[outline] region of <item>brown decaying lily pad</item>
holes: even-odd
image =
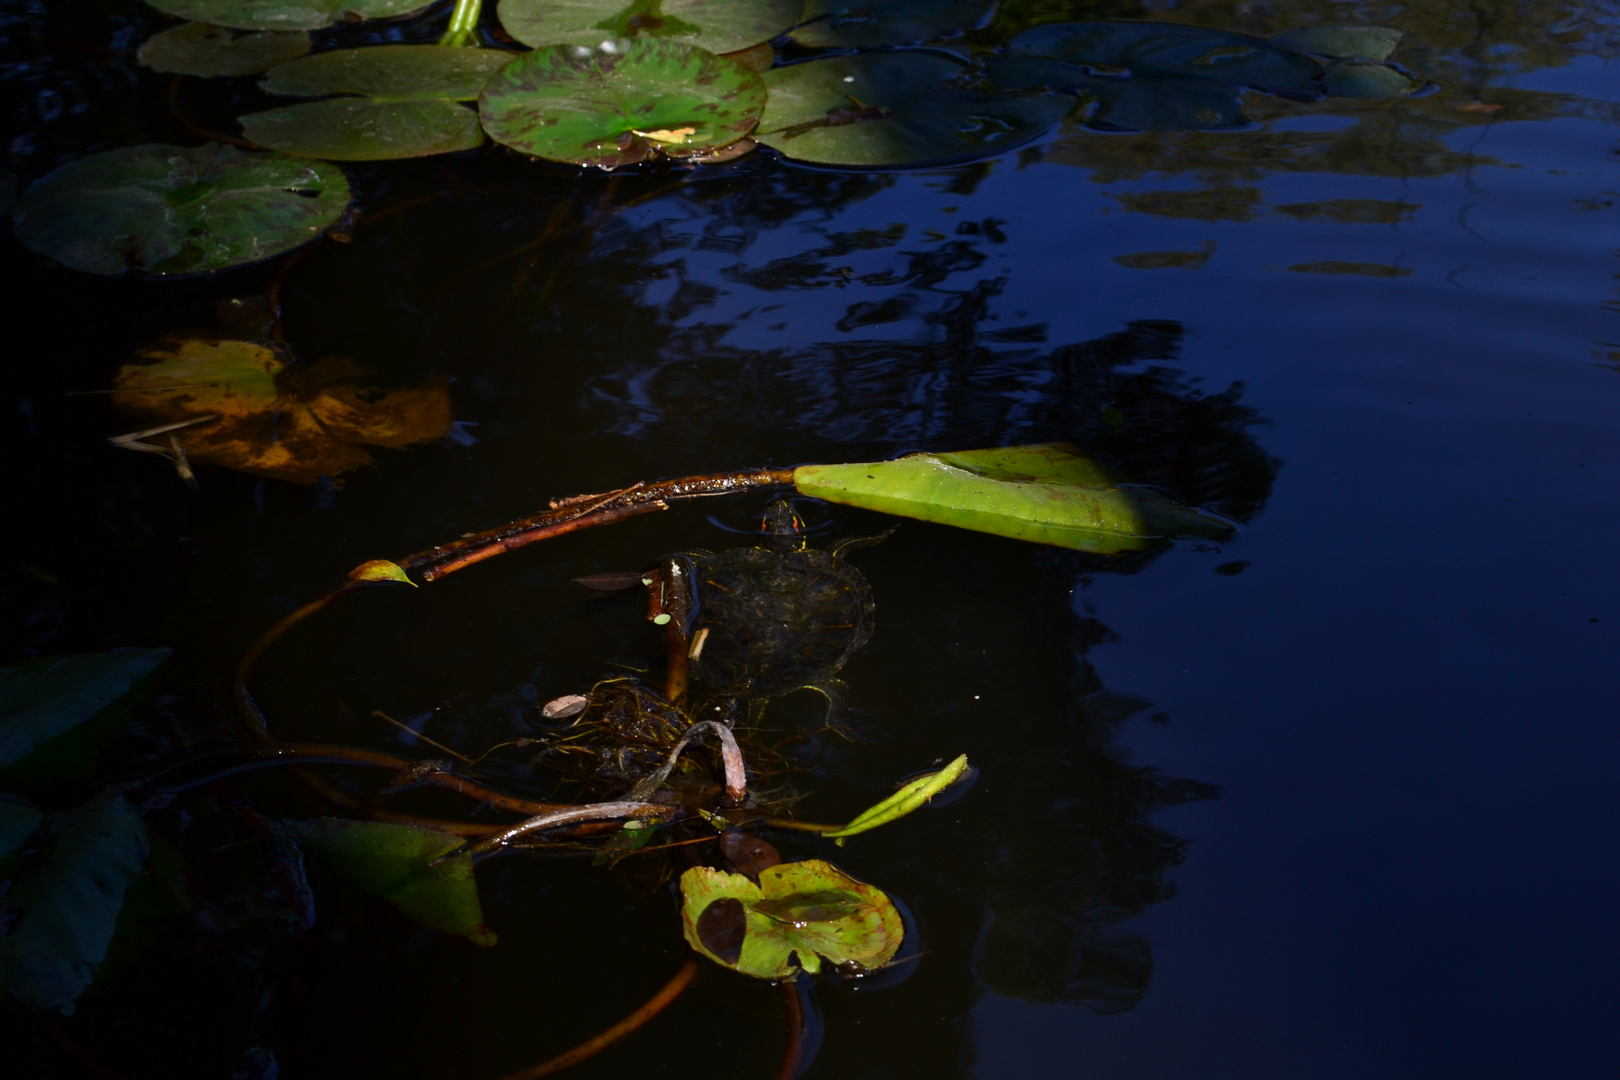
[[[209,462],[276,479],[310,484],[321,476],[334,477],[373,461],[367,446],[398,447],[441,437],[452,423],[446,378],[435,378],[415,387],[383,392],[368,388],[363,370],[353,360],[335,356],[296,365],[285,348],[277,344],[200,333],[168,335],[144,347],[115,375],[113,402],[120,412],[135,423],[156,426],[213,414],[220,418],[177,433],[193,462]]]

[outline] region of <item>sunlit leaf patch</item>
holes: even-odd
[[[807,860],[768,867],[758,873],[758,884],[746,876],[705,867],[691,867],[681,877],[683,929],[689,945],[712,960],[741,973],[763,979],[787,979],[802,969],[815,975],[824,960],[834,965],[853,964],[872,970],[891,960],[901,946],[905,930],[897,908],[882,891],[855,879],[822,860]]]
[[[346,209],[351,193],[339,166],[275,154],[249,153],[215,143],[195,148],[150,144],[101,153],[64,165],[26,189],[13,214],[17,236],[25,245],[70,267],[91,273],[118,275],[128,270],[159,275],[209,272],[270,258],[316,237]]]
[[[163,12],[199,22],[248,30],[312,30],[332,25],[350,15],[363,19],[385,18],[407,14],[426,6],[423,0],[147,0],[152,6]]]
[[[363,371],[349,359],[334,357],[293,365],[285,350],[272,344],[210,335],[172,335],[146,346],[114,376],[114,404],[130,421],[152,426],[216,416],[176,434],[190,459],[307,484],[322,476],[335,476],[373,461],[367,446],[399,447],[441,437],[451,424],[447,384],[441,379],[384,394],[368,389]]]
[[[225,27],[189,22],[156,34],[140,46],[137,56],[140,63],[158,72],[205,77],[246,76],[303,56],[312,46],[306,31],[267,31],[240,33]]]
[[[980,93],[969,84],[970,71],[965,62],[943,54],[912,51],[828,57],[769,71],[763,78],[771,93],[755,138],[789,157],[806,162],[854,166],[911,166],[956,161],[1012,149],[1045,131],[1075,103],[1066,95],[1033,93],[1025,96]]]
[[[483,141],[475,112],[457,102],[473,100],[493,73],[514,57],[512,53],[494,50],[416,45],[389,45],[330,51],[274,67],[261,85],[269,93],[305,96],[334,94],[357,95],[257,112],[241,117],[247,138],[260,145],[303,156],[343,160],[376,160],[423,156],[474,148]]]
[[[940,39],[960,32],[982,22],[992,10],[992,0],[806,0],[803,24],[792,31],[791,38],[802,45],[813,47],[853,48],[909,45]]]
[[[552,160],[609,169],[642,161],[657,154],[681,158],[709,152],[736,142],[753,129],[765,104],[766,89],[758,74],[705,50],[665,40],[642,38],[607,42],[596,48],[557,45],[522,55],[502,69],[484,89],[478,109],[490,137],[524,153]]]
[[[561,44],[594,46],[615,38],[660,38],[695,45],[716,53],[737,51],[773,39],[799,20],[802,0],[501,0],[498,11],[501,24],[514,39],[533,47]]]
[[[1402,31],[1386,27],[1350,24],[1318,24],[1283,32],[1269,39],[1275,44],[1303,52],[1335,59],[1383,61],[1388,59],[1405,36]]]

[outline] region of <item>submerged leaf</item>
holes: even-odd
[[[461,936],[478,945],[494,945],[497,936],[485,927],[470,855],[464,852],[431,866],[435,859],[463,845],[463,839],[446,832],[400,824],[327,818],[287,824],[294,835],[329,863],[346,882],[387,901],[411,918],[443,932]]]
[[[834,56],[768,71],[763,79],[771,92],[755,138],[790,158],[817,163],[859,166],[910,166],[945,163],[1012,149],[1045,131],[1075,103],[1065,95],[996,96],[979,93],[964,83],[970,71],[964,61],[936,53],[897,52]]]
[[[891,796],[858,815],[842,828],[821,834],[830,838],[844,838],[862,833],[899,819],[924,805],[935,796],[960,780],[969,770],[967,757],[964,753],[952,761],[943,769],[917,778],[903,786]]]
[[[694,45],[715,53],[732,52],[771,40],[799,20],[802,0],[502,0],[497,11],[502,25],[513,38],[532,47],[566,44],[596,46],[608,39],[647,37],[666,39]]]
[[[158,72],[190,75],[199,77],[246,76],[303,56],[312,47],[308,33],[302,30],[288,32],[270,31],[239,34],[226,27],[190,22],[156,34],[140,46],[137,56],[140,63]]]
[[[111,943],[126,889],[140,872],[148,851],[145,825],[140,813],[119,793],[106,793],[77,809],[58,816],[48,828],[52,839],[44,862],[18,878],[5,896],[10,931],[0,937],[0,983],[14,1000],[27,1008],[68,1010],[90,984]]]
[[[669,41],[643,38],[603,42],[597,49],[559,45],[524,54],[501,70],[481,93],[479,109],[484,126],[492,138],[519,151],[551,160],[610,169],[643,161],[656,154],[683,157],[711,151],[739,140],[753,129],[765,104],[766,90],[758,74],[705,50]]]
[[[683,926],[689,945],[716,962],[759,979],[786,979],[801,969],[815,974],[824,960],[835,965],[853,963],[872,969],[891,960],[903,942],[903,922],[887,895],[818,859],[767,867],[759,873],[757,885],[746,876],[703,867],[692,867],[681,876]]]
[[[147,0],[154,8],[179,17],[216,25],[251,30],[311,30],[326,27],[352,14],[361,18],[386,18],[406,14],[426,6],[425,0]]]
[[[0,797],[0,861],[23,844],[35,831],[44,818],[43,813],[25,802],[13,800],[9,797]]]
[[[114,406],[132,419],[153,426],[210,416],[219,418],[177,433],[190,459],[306,484],[322,476],[333,476],[372,462],[366,446],[399,447],[443,436],[451,421],[447,382],[441,379],[383,394],[365,389],[362,369],[347,359],[332,356],[309,364],[290,364],[285,350],[273,344],[209,335],[171,335],[146,346],[114,376]]]
[[[35,182],[23,195],[13,216],[17,235],[26,245],[75,269],[114,276],[129,270],[156,275],[205,273],[267,259],[314,239],[343,213],[351,199],[347,182],[338,166],[275,154],[247,153],[216,143],[193,148],[152,144],[113,150],[71,162]]]
[[[100,714],[128,692],[136,681],[147,676],[172,653],[166,648],[137,649],[129,648],[98,654],[60,657],[0,670],[0,770],[20,760],[36,746]]]
[[[1225,538],[1233,531],[1228,523],[1184,507],[1149,489],[1114,486],[1100,469],[1067,444],[1043,444],[942,454],[916,454],[885,462],[801,467],[795,470],[795,485],[801,493],[841,503],[998,535],[1104,554],[1162,547],[1173,537]]]
[[[1287,31],[1273,36],[1270,40],[1279,46],[1334,59],[1359,59],[1375,61],[1387,60],[1405,36],[1402,31],[1387,27],[1347,24],[1320,24]]]
[[[960,32],[977,24],[991,12],[992,0],[806,0],[802,25],[793,30],[790,36],[801,45],[820,48],[852,48],[908,45],[933,40]]]

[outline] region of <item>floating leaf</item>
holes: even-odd
[[[435,867],[429,863],[464,844],[461,838],[445,832],[401,824],[327,818],[287,824],[292,834],[327,861],[345,881],[394,905],[410,918],[443,932],[467,938],[476,945],[494,945],[497,936],[485,927],[469,853],[453,855]]]
[[[441,379],[379,395],[364,388],[364,372],[351,361],[337,356],[294,366],[284,349],[273,344],[209,335],[171,335],[146,346],[114,376],[114,406],[134,420],[150,427],[213,415],[219,419],[176,433],[192,461],[210,462],[270,477],[308,484],[321,476],[335,476],[372,461],[364,446],[399,447],[443,436],[451,422],[447,382]]]
[[[141,815],[120,793],[106,793],[52,821],[47,832],[52,838],[44,862],[18,878],[6,895],[10,930],[0,937],[0,983],[24,1008],[68,1010],[93,979],[111,941],[127,887],[140,872],[147,853],[147,834]]]
[[[1376,61],[1387,60],[1405,36],[1402,31],[1386,27],[1346,24],[1320,24],[1287,31],[1273,36],[1270,41],[1283,47],[1334,59],[1360,59]]]
[[[416,587],[404,569],[394,562],[387,560],[370,560],[357,567],[348,574],[349,579],[365,581],[394,581]]]
[[[426,6],[423,0],[148,0],[152,7],[169,14],[200,22],[246,30],[311,30],[326,27],[352,14],[363,19],[386,18],[407,14]]]
[[[681,878],[683,927],[688,944],[717,963],[760,979],[786,979],[802,968],[814,975],[824,960],[835,965],[853,963],[872,970],[889,961],[901,947],[904,930],[899,913],[884,893],[851,877],[822,860],[807,860],[768,867],[760,871],[757,885],[746,876],[698,866],[688,869]]]
[[[970,70],[964,61],[940,54],[913,51],[830,57],[772,70],[763,77],[771,93],[755,138],[793,159],[826,164],[862,166],[907,166],[944,163],[1009,150],[1045,131],[1075,103],[1071,97],[1052,95],[1016,97],[983,95],[964,82]]]
[[[860,814],[840,829],[822,833],[826,838],[844,838],[865,832],[896,820],[927,804],[933,797],[955,783],[968,773],[968,759],[964,753],[952,761],[944,769],[916,778],[902,787],[892,795]]]
[[[95,717],[128,693],[136,681],[147,676],[172,653],[166,648],[137,649],[129,648],[98,654],[58,657],[18,667],[0,669],[0,770],[20,760],[35,747]]]
[[[495,140],[528,154],[552,160],[609,169],[642,161],[657,153],[683,157],[723,147],[750,133],[765,106],[766,90],[757,73],[701,49],[666,40],[644,39],[607,41],[597,48],[558,45],[522,55],[499,72],[482,92],[479,109],[486,130]]]
[[[1324,74],[1324,88],[1329,97],[1371,99],[1407,97],[1423,88],[1424,83],[1389,65],[1367,61],[1336,61],[1327,65]]]
[[[44,819],[44,814],[24,801],[14,801],[9,797],[0,797],[0,861],[23,844],[33,834]]]
[[[718,54],[736,51],[773,39],[800,19],[801,0],[501,0],[498,15],[502,25],[513,38],[532,47],[566,44],[596,46],[607,40],[619,38],[659,38],[694,45]]]
[[[821,48],[853,48],[908,45],[937,39],[958,33],[982,21],[991,12],[992,0],[806,0],[803,24],[791,32],[792,39],[802,45]]]
[[[1093,75],[1088,67],[1043,57],[993,57],[985,63],[985,75],[993,84],[1008,90],[1042,88],[1080,95],[1083,103],[1074,113],[1088,127],[1109,131],[1219,130],[1243,127],[1249,122],[1242,111],[1238,87],[1200,79],[1142,79]]]
[[[1179,535],[1221,539],[1233,531],[1226,522],[1189,509],[1149,489],[1114,486],[1100,469],[1067,444],[1044,444],[943,454],[915,454],[887,462],[799,467],[793,475],[799,492],[831,501],[993,534],[1103,554],[1158,548]]]
[[[415,157],[475,148],[484,142],[475,112],[455,102],[474,100],[492,75],[514,57],[513,53],[486,49],[441,47],[433,45],[388,45],[331,51],[274,67],[260,86],[270,93],[307,96],[334,94],[364,95],[283,107],[241,116],[246,138],[260,145],[298,155],[339,160],[380,160]]]
[[[137,55],[138,62],[156,71],[202,77],[245,76],[300,57],[309,51],[311,43],[308,33],[302,30],[235,33],[229,28],[192,21],[156,34],[140,46]]]
[[[217,143],[195,148],[161,145],[144,145],[105,152],[64,165],[30,186],[13,215],[17,234],[24,244],[77,270],[117,276],[127,269],[158,275],[210,272],[270,258],[315,238],[345,211],[351,195],[340,167],[275,154],[247,153]]]

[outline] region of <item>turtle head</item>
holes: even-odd
[[[805,541],[802,533],[803,523],[790,501],[784,498],[778,498],[767,507],[761,521],[761,531],[764,545],[771,550],[782,554],[805,550]]]

